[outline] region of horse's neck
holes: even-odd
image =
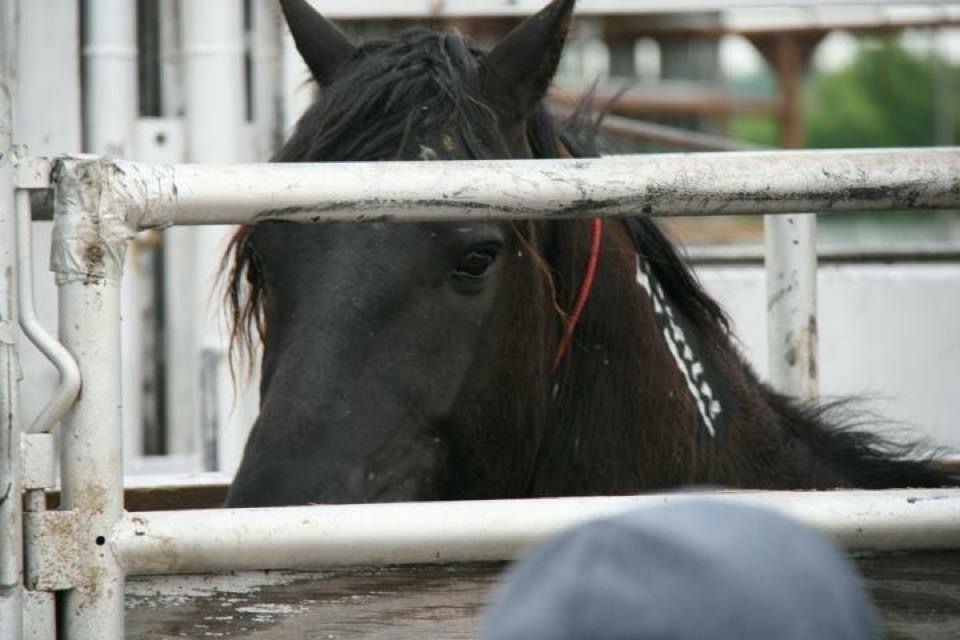
[[[720,325],[698,326],[680,311],[621,225],[608,223],[596,286],[588,303],[568,358],[561,370],[538,469],[535,494],[622,492],[692,483],[745,484],[771,487],[791,475],[790,462],[783,451],[784,436],[762,390]]]
[[[597,280],[575,334],[571,350],[559,369],[534,491],[539,494],[548,494],[632,491],[641,486],[663,486],[696,480],[687,473],[698,454],[697,409],[686,389],[686,384],[658,330],[653,305],[636,278],[636,253],[631,239],[619,223],[606,223]],[[683,460],[682,464],[664,464],[664,460]]]
[[[661,338],[683,380],[686,391],[696,407],[700,435],[708,439],[715,440],[723,436],[728,426],[731,401],[727,382],[717,375],[717,367],[707,361],[704,353],[709,343],[727,339],[722,327],[713,327],[715,335],[707,336],[677,308],[657,279],[655,272],[648,260],[638,253],[635,266],[636,282],[643,290],[653,311],[654,327]]]

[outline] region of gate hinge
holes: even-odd
[[[50,188],[51,161],[47,158],[27,155],[16,158],[16,187],[19,189],[28,189],[33,190]]]
[[[27,512],[23,513],[25,534],[24,539],[25,551],[24,581],[27,588],[32,590],[49,591],[69,589],[78,584],[79,560],[81,555],[78,517],[74,511],[56,510],[55,511]]]
[[[24,490],[35,490],[55,489],[57,484],[56,463],[56,449],[53,433],[25,433],[21,435],[23,459],[22,467],[24,476],[23,481]]]
[[[11,345],[17,345],[17,332],[16,325],[10,321],[0,319],[0,344]]]

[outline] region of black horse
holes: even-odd
[[[865,431],[830,423],[827,409],[803,406],[761,384],[735,346],[721,309],[703,290],[654,221],[644,217],[601,225],[586,213],[580,220],[531,222],[371,223],[311,225],[265,222],[239,229],[224,260],[235,345],[247,351],[257,334],[263,343],[260,411],[227,502],[231,506],[628,493],[692,483],[764,488],[939,486],[951,481],[926,461],[906,460],[913,448],[894,447]],[[398,38],[356,46],[303,0],[280,0],[294,40],[322,91],[275,159],[282,162],[550,158],[594,156],[590,127],[560,125],[542,103],[557,66],[575,2],[557,0],[519,26],[488,54],[474,49],[459,33],[410,30]]]

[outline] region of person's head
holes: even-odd
[[[692,500],[641,509],[578,526],[552,539],[516,564],[507,575],[484,619],[483,640],[642,640],[719,640],[870,640],[884,637],[876,613],[852,564],[818,533],[777,513],[758,508],[706,500]]]

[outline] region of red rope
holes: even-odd
[[[596,277],[602,238],[603,221],[600,217],[591,221],[591,243],[587,266],[573,310],[566,320],[563,334],[555,352],[551,373],[555,373],[560,363],[569,350],[573,335],[591,291]]]

